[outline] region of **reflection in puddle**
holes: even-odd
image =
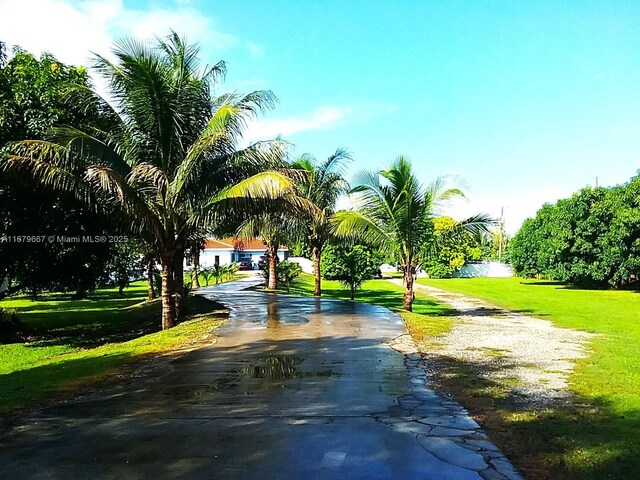
[[[279,302],[275,299],[270,299],[267,304],[266,313],[266,324],[267,328],[274,329],[283,324],[301,324],[308,323],[308,319],[304,313],[300,311],[292,312],[291,308],[285,308],[285,311],[281,315]]]
[[[227,373],[223,376],[205,384],[189,385],[173,385],[163,389],[163,394],[181,400],[208,395],[214,395],[218,392],[236,388],[242,390],[244,394],[253,394],[259,389],[264,387],[283,386],[279,381],[294,379],[302,379],[312,377],[331,377],[337,374],[327,369],[315,372],[303,371],[298,370],[298,366],[304,362],[303,358],[291,355],[275,355],[248,360],[247,365]],[[259,382],[255,380],[263,380],[266,382]]]
[[[241,374],[257,379],[280,380],[322,376],[329,377],[332,375],[332,371],[310,372],[298,371],[297,366],[304,362],[302,358],[294,356],[270,356],[258,359],[256,364],[245,367],[240,370]]]
[[[259,359],[257,364],[245,367],[240,370],[241,373],[252,378],[265,379],[274,379],[278,380],[292,378],[299,378],[299,373],[296,367],[303,362],[303,358],[291,356],[273,356]]]

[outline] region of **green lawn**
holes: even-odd
[[[100,289],[87,300],[69,300],[68,296],[60,294],[45,295],[35,303],[24,297],[10,298],[0,302],[0,307],[14,310],[20,321],[25,324],[30,336],[30,342],[0,345],[0,413],[26,406],[31,402],[67,394],[78,386],[115,373],[124,365],[150,354],[172,350],[197,339],[208,333],[221,322],[221,314],[196,315],[218,309],[218,305],[199,297],[190,298],[189,312],[194,318],[168,331],[160,332],[160,301],[146,302],[146,283],[136,281],[121,297],[115,289]]]
[[[604,478],[640,478],[640,293],[631,291],[612,291],[575,289],[551,282],[524,280],[516,278],[495,279],[479,278],[475,279],[447,279],[443,280],[419,279],[420,283],[481,298],[502,307],[553,321],[555,325],[599,334],[591,341],[591,354],[589,358],[578,362],[575,373],[570,377],[571,387],[577,398],[577,407],[543,412],[537,414],[506,409],[510,423],[504,426],[521,436],[520,440],[529,442],[528,448],[539,451],[551,466],[557,466],[571,478],[599,479]]]

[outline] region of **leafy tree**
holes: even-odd
[[[206,228],[213,228],[226,217],[236,218],[245,212],[292,192],[293,185],[287,175],[267,168],[279,164],[281,156],[280,142],[262,143],[239,149],[238,142],[248,119],[272,105],[275,97],[269,92],[254,92],[247,95],[227,94],[212,98],[212,89],[225,72],[224,62],[202,71],[197,60],[198,47],[187,44],[173,32],[166,40],[158,40],[154,48],[133,40],[120,41],[114,48],[115,64],[100,55],[95,59],[96,71],[106,80],[113,103],[108,103],[94,92],[82,85],[70,93],[79,105],[100,111],[100,122],[90,128],[67,127],[54,129],[48,141],[24,142],[15,149],[6,166],[15,169],[26,169],[39,180],[60,190],[76,192],[79,197],[119,210],[129,222],[129,227],[143,238],[160,261],[162,282],[162,327],[169,328],[176,324],[183,312],[183,257],[189,242]]]
[[[278,280],[280,284],[284,287],[287,292],[289,292],[292,284],[295,279],[302,273],[302,269],[298,263],[285,261],[278,263],[277,268]]]
[[[144,247],[139,240],[130,239],[122,242],[115,243],[113,249],[113,253],[106,266],[106,276],[118,286],[120,295],[122,295],[124,288],[128,287],[131,278],[141,277],[145,269],[144,258]]]
[[[0,61],[0,157],[4,156],[10,143],[27,139],[41,139],[52,126],[66,124],[89,124],[97,119],[98,111],[84,108],[66,98],[66,94],[71,84],[89,86],[87,72],[81,67],[67,66],[47,53],[38,58],[20,49],[16,49],[9,60],[4,55]],[[41,236],[48,237],[88,235],[93,236],[117,233],[117,224],[101,213],[89,209],[71,193],[51,191],[29,176],[20,176],[11,171],[0,174],[0,234],[8,238]],[[0,244],[0,280],[10,278],[14,286],[12,292],[27,287],[34,296],[41,289],[75,290],[78,297],[93,289],[102,275],[105,263],[111,254],[111,245],[81,242],[64,244],[56,241],[30,242],[6,241]]]
[[[300,219],[297,227],[301,233],[301,237],[311,255],[314,267],[314,296],[321,296],[321,271],[320,267],[323,248],[332,235],[332,220],[335,213],[336,203],[340,196],[348,191],[349,186],[343,175],[342,169],[351,158],[345,150],[338,149],[325,161],[320,163],[309,154],[305,154],[293,163],[292,168],[301,171],[304,175],[298,180],[298,193],[305,201],[305,211],[300,214]]]
[[[553,205],[545,204],[532,219],[527,219],[510,244],[511,261],[517,273],[526,276],[545,276],[562,282],[585,287],[619,287],[637,280],[640,273],[640,178],[635,176],[628,184],[607,188],[584,188],[569,198],[560,200]]]
[[[424,263],[428,256],[437,246],[433,223],[440,205],[451,198],[463,196],[462,190],[447,187],[443,178],[438,178],[426,188],[414,174],[410,161],[400,155],[388,169],[377,172],[362,172],[356,177],[355,186],[351,192],[358,195],[358,210],[337,212],[335,222],[336,234],[343,237],[351,237],[364,240],[369,244],[376,245],[399,260],[403,270],[406,289],[403,299],[403,307],[411,312],[414,298],[413,286],[417,269]],[[466,235],[481,231],[487,231],[492,222],[486,215],[478,215],[458,223],[456,227],[450,230],[449,235]]]
[[[350,289],[351,299],[354,300],[355,296],[355,290],[360,288],[365,280],[373,279],[378,272],[383,260],[382,254],[376,252],[372,249],[363,245],[331,244],[326,247],[322,260],[321,269],[323,278],[330,280],[338,280]]]
[[[434,231],[433,229],[434,241],[437,246],[429,252],[425,261],[423,267],[427,274],[432,278],[441,278],[461,269],[469,260],[481,260],[483,253],[482,249],[478,244],[475,239],[478,235],[473,236],[469,235],[456,235],[454,230],[458,227],[458,222],[449,216],[444,216],[433,219]]]
[[[205,268],[201,270],[201,273],[205,281],[205,286],[209,286],[210,281],[213,277],[213,272],[211,268]]]

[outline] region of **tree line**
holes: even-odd
[[[330,241],[365,244],[398,261],[405,276],[404,308],[412,309],[414,276],[446,239],[469,239],[471,235],[487,235],[492,222],[485,214],[450,224],[436,234],[434,223],[440,204],[464,194],[441,177],[424,186],[415,174],[409,160],[401,156],[382,172],[361,172],[350,186],[344,173],[352,157],[341,148],[323,162],[308,154],[290,160],[290,145],[281,139],[267,140],[240,147],[247,121],[272,108],[277,100],[270,90],[245,94],[216,92],[227,70],[223,61],[209,67],[199,65],[198,48],[173,33],[151,45],[130,38],[114,44],[113,61],[97,55],[92,67],[108,87],[108,98],[102,98],[91,84],[85,68],[65,66],[47,53],[39,59],[18,49],[11,58],[0,54],[0,118],[2,125],[0,176],[0,234],[55,233],[122,233],[131,238],[126,245],[75,245],[1,243],[0,283],[7,278],[18,282],[18,287],[49,288],[59,285],[48,276],[65,277],[58,284],[82,294],[105,269],[124,282],[135,271],[146,270],[152,293],[155,263],[161,267],[162,328],[170,328],[182,319],[185,309],[184,258],[189,254],[196,262],[205,237],[215,235],[261,236],[269,266],[268,288],[277,287],[276,251],[283,242],[302,242],[315,265],[315,295],[321,295],[321,254]],[[336,212],[336,201],[344,194],[353,194],[356,204],[353,210]],[[72,260],[65,263],[67,249]]]
[[[583,287],[623,287],[638,281],[640,270],[640,176],[635,176],[625,184],[609,187],[585,187],[567,199],[562,199],[553,204],[545,204],[534,217],[526,220],[511,242],[510,249],[512,263],[517,273],[529,277],[543,277]]]

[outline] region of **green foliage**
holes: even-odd
[[[94,288],[103,274],[105,264],[111,254],[111,245],[104,243],[65,243],[57,241],[15,241],[24,237],[31,238],[66,237],[112,235],[116,234],[116,224],[105,215],[90,209],[75,197],[75,192],[54,192],[27,175],[3,171],[0,177],[0,235],[11,240],[0,243],[0,279],[5,278],[35,294],[44,289],[76,290],[80,296]],[[50,128],[66,124],[85,125],[94,123],[98,115],[97,110],[83,107],[69,99],[67,94],[71,85],[89,86],[88,76],[84,68],[65,65],[47,53],[38,58],[17,48],[9,61],[0,63],[0,156],[7,152],[10,142],[32,139],[42,140]]]
[[[603,287],[609,286],[618,287],[637,280],[640,273],[640,177],[634,177],[629,183],[609,188],[585,188],[567,199],[559,200],[555,205],[547,204],[539,210],[534,218],[526,220],[510,245],[511,261],[517,273],[524,276],[542,276],[580,286]]]
[[[352,301],[355,296],[355,290],[360,288],[365,280],[373,279],[377,273],[383,261],[383,256],[367,246],[361,245],[337,244],[330,244],[325,248],[321,263],[321,273],[324,278],[330,280],[337,280],[341,282],[350,289]]]
[[[77,124],[90,120],[97,112],[87,111],[68,99],[67,94],[70,84],[89,86],[89,79],[86,69],[63,64],[50,54],[43,54],[39,59],[24,50],[16,49],[11,57],[4,65],[0,64],[0,83],[4,88],[0,89],[0,146],[10,141],[42,138],[46,131],[54,125]]]
[[[120,295],[125,287],[129,286],[130,279],[141,277],[145,271],[144,256],[144,247],[141,242],[133,239],[129,239],[125,241],[115,243],[112,250],[112,255],[106,265],[105,275],[119,287]]]
[[[334,222],[336,235],[343,237],[357,239],[380,248],[384,253],[397,259],[400,263],[404,272],[406,289],[404,303],[406,310],[411,310],[414,296],[413,291],[413,279],[419,267],[424,264],[437,246],[433,220],[438,206],[450,199],[464,196],[460,189],[449,187],[445,178],[438,178],[428,186],[423,185],[415,174],[411,162],[403,156],[399,156],[388,169],[377,172],[360,172],[355,179],[356,186],[351,192],[357,194],[357,210],[337,212]],[[452,236],[465,236],[487,231],[491,221],[486,215],[477,215],[458,223],[446,233]]]
[[[352,159],[346,150],[339,148],[323,162],[319,162],[313,156],[306,154],[295,161],[290,167],[299,173],[297,184],[298,193],[305,205],[298,219],[293,219],[289,228],[295,231],[296,235],[291,235],[290,240],[298,239],[304,244],[298,249],[298,253],[306,253],[315,263],[320,263],[325,245],[333,236],[332,222],[334,218],[337,199],[349,190],[349,185],[344,176],[344,167]],[[315,296],[321,296],[321,275],[319,270],[314,273],[316,280]]]
[[[284,261],[277,264],[277,268],[276,268],[278,279],[278,284],[282,287],[288,292],[289,292],[292,284],[295,279],[302,273],[302,269],[298,263],[292,262]]]
[[[282,165],[283,141],[264,142],[240,149],[239,142],[248,121],[274,104],[274,95],[268,91],[212,96],[213,91],[227,70],[223,61],[205,70],[198,63],[198,47],[187,43],[173,32],[167,38],[150,45],[132,40],[119,41],[114,49],[115,63],[99,55],[94,62],[96,71],[109,85],[112,102],[108,102],[82,84],[70,89],[69,95],[83,110],[99,111],[98,123],[91,128],[81,125],[53,129],[43,142],[23,142],[15,145],[4,166],[15,171],[26,171],[40,182],[61,191],[74,192],[92,205],[111,210],[125,221],[131,232],[143,238],[160,262],[166,275],[173,275],[174,266],[179,265],[190,240],[205,231],[228,225],[250,211],[266,208],[269,203],[293,193],[293,181],[284,172],[274,170]],[[163,326],[172,327],[181,314],[182,282],[172,282],[175,291],[163,292]],[[54,74],[59,68],[52,65],[51,70]]]
[[[478,260],[482,259],[484,253],[482,248],[476,241],[474,236],[466,235],[452,235],[459,223],[450,217],[444,216],[433,219],[433,231],[435,247],[429,253],[423,267],[427,274],[432,278],[441,278],[451,274],[461,269],[469,260]]]

